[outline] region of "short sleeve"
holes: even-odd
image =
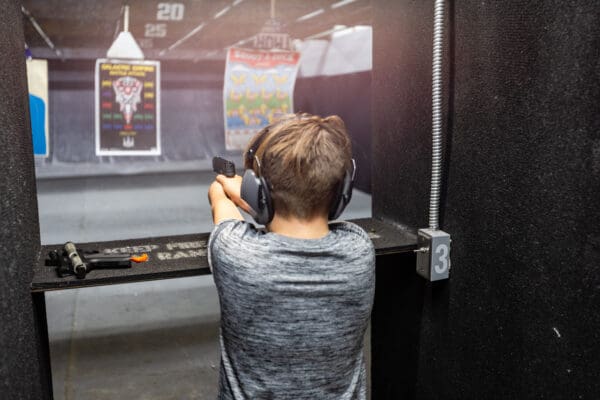
[[[212,272],[215,266],[218,265],[219,259],[222,255],[224,251],[227,251],[233,248],[240,248],[243,239],[256,235],[256,230],[253,225],[245,221],[236,219],[226,219],[215,225],[210,235],[208,243],[208,258],[209,266]]]

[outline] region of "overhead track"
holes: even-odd
[[[49,48],[53,50],[58,57],[62,58],[62,52],[54,44],[49,37],[28,10],[23,6],[21,6],[21,10],[23,14],[27,17],[34,28],[42,38],[48,46]]]

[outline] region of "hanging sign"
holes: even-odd
[[[30,115],[34,156],[47,157],[49,153],[49,127],[48,104],[48,73],[47,60],[36,59],[27,60],[27,74],[29,95]]]
[[[278,118],[282,115],[293,112],[293,95],[300,57],[300,53],[291,51],[272,51],[236,48],[229,48],[227,55],[224,83],[224,102],[225,142],[227,150],[243,150],[251,138],[261,129]]]
[[[254,37],[254,47],[260,49],[283,49],[287,50],[291,49],[291,38],[289,34],[283,33],[263,33],[261,32]]]
[[[101,59],[96,60],[95,81],[96,144],[96,155],[160,155],[160,63],[156,61]]]

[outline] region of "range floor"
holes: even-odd
[[[219,304],[212,276],[186,278],[50,292],[46,294],[54,393],[54,400],[121,399],[216,399],[219,361],[218,337],[219,325]],[[72,241],[76,243],[203,232],[209,232],[213,227],[206,192],[215,174],[204,172],[177,172],[140,175],[43,179],[37,182],[42,244],[56,244]],[[363,192],[356,191],[342,219],[371,217],[371,197]]]

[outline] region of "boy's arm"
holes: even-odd
[[[234,203],[226,195],[222,185],[218,181],[214,181],[209,188],[208,195],[213,217],[213,222],[216,224],[224,220],[231,219],[245,220]]]
[[[249,212],[250,208],[246,201],[241,198],[241,191],[242,177],[238,175],[231,177],[227,177],[224,175],[220,174],[216,176],[216,180],[221,184],[226,195],[235,205],[241,208],[246,212]]]

